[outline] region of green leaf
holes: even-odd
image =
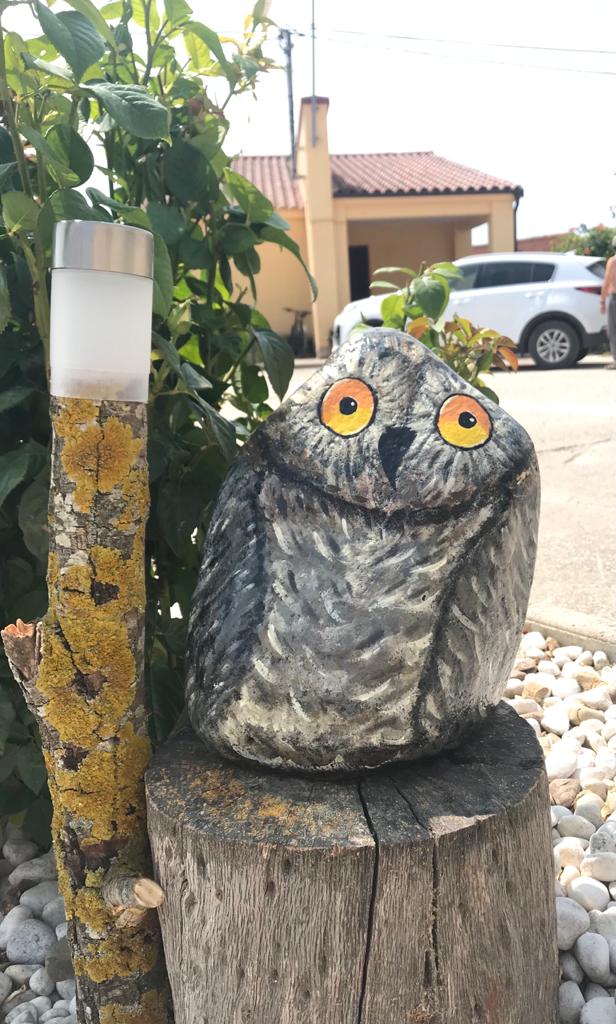
[[[499,405],[499,398],[497,394],[491,389],[485,385],[478,382],[475,382],[475,387],[493,402],[497,405]]]
[[[4,412],[9,409],[19,404],[34,391],[34,388],[19,385],[4,391],[0,391],[0,413]],[[2,272],[4,273],[3,267]]]
[[[179,207],[156,202],[149,202],[147,211],[153,230],[169,245],[177,245],[186,228],[186,221],[183,213]]]
[[[272,330],[255,330],[254,333],[260,349],[267,374],[278,397],[282,400],[287,391],[294,367],[294,356],[290,345],[281,337]]]
[[[87,181],[90,177],[94,168],[94,157],[88,145],[76,131],[70,125],[57,123],[50,128],[45,137],[45,141],[59,163],[70,169],[72,181],[60,179],[67,179],[66,173],[58,175],[55,164],[49,166],[49,171],[61,187],[81,184]]]
[[[29,551],[42,562],[46,562],[48,550],[48,527],[47,523],[49,492],[49,482],[46,476],[42,476],[33,481],[25,490],[19,502],[18,515],[18,523],[23,535],[24,542]]]
[[[219,191],[218,179],[207,160],[197,148],[183,141],[178,141],[166,152],[164,162],[165,178],[170,189],[177,199],[183,202],[195,201],[203,205],[217,198]]]
[[[233,197],[251,221],[266,222],[273,216],[273,205],[249,180],[227,167],[224,172],[225,181]]]
[[[79,81],[87,69],[98,61],[105,51],[105,42],[90,20],[78,11],[63,11],[56,15],[40,0],[35,0],[35,8],[40,25],[45,35],[69,65]]]
[[[32,232],[35,228],[41,208],[33,199],[22,192],[13,191],[4,193],[2,197],[2,214],[5,225],[10,234],[23,230]]]
[[[24,831],[28,838],[32,839],[41,849],[46,849],[50,846],[51,834],[52,804],[46,786],[45,791],[32,802],[26,812],[22,825]]]
[[[288,250],[298,259],[305,271],[310,283],[312,293],[313,301],[318,297],[318,288],[315,280],[311,274],[303,258],[298,244],[283,231],[279,229],[265,225],[260,228],[259,235],[260,239],[264,241],[271,241]]]
[[[110,19],[120,18],[122,16],[124,7],[123,0],[113,0],[100,8],[100,13],[103,18]]]
[[[423,276],[417,278],[414,283],[414,291],[415,298],[425,314],[435,320],[443,313],[447,305],[449,296],[447,286],[435,277],[429,276]]]
[[[461,277],[461,271],[459,267],[450,262],[441,262],[435,264],[430,267],[430,272],[434,271],[447,278],[457,278]]]
[[[233,65],[228,62],[224,52],[220,38],[214,31],[201,23],[195,22],[189,22],[184,28],[185,32],[192,33],[202,41],[210,52],[220,64],[225,73],[236,77],[236,73]]]
[[[38,758],[33,756],[34,752],[31,746],[20,747],[20,754],[17,765],[17,775],[34,794],[38,795],[46,781],[47,775],[45,766],[39,754]]]
[[[150,32],[156,32],[160,26],[160,18],[156,4],[156,0],[132,0],[132,9],[134,21],[142,28],[146,28],[146,2],[148,6],[148,20]]]
[[[267,384],[257,366],[242,363],[240,369],[242,392],[249,402],[257,405],[267,401],[268,395],[268,389]]]
[[[225,457],[229,462],[234,456],[236,451],[235,428],[233,424],[221,416],[219,412],[206,402],[197,392],[193,392],[190,398],[206,418],[208,426],[214,439],[219,446]]]
[[[142,86],[98,82],[89,83],[85,86],[99,101],[103,107],[118,125],[137,137],[157,139],[168,137],[170,124],[170,111]]]
[[[0,332],[4,331],[9,320],[11,312],[10,295],[7,280],[5,267],[0,264]],[[3,393],[0,391],[0,412],[2,408],[2,401]]]
[[[373,272],[373,276],[391,273],[399,273],[409,277],[414,278],[417,276],[416,272],[410,268],[406,267],[388,266],[378,268]]]
[[[230,255],[234,255],[240,253],[244,253],[253,248],[258,243],[258,239],[254,232],[246,226],[227,222],[222,229],[220,241],[220,247],[225,254]]]
[[[19,450],[10,452],[0,456],[0,507],[2,505],[10,493],[26,478],[30,464],[28,454]]]
[[[108,25],[105,18],[118,17],[122,15],[122,2],[117,5],[117,10],[115,14],[107,12],[106,8],[102,8],[100,12],[90,0],[67,0],[68,4],[90,21],[99,34],[104,38],[112,49],[115,49],[115,42],[112,30]],[[107,4],[107,8],[115,6],[112,4]]]
[[[9,162],[7,163],[0,164],[0,192],[4,192],[6,189],[11,190],[14,188],[15,178],[15,173],[17,170],[17,162]]]
[[[154,233],[154,287],[153,312],[163,318],[167,316],[173,299],[173,290],[174,284],[172,267],[167,247],[163,239],[158,235]]]
[[[185,0],[164,0],[165,13],[171,24],[175,25],[179,22],[191,17],[192,13],[191,9]]]
[[[381,314],[385,327],[390,327],[402,329],[406,318],[405,307],[405,299],[402,293],[397,292],[384,298],[381,304]]]

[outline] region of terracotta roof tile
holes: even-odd
[[[446,159],[430,152],[354,154],[330,154],[333,196],[401,196],[422,194],[501,193],[521,191],[519,187],[510,182]],[[285,209],[299,209],[303,207],[303,200],[298,182],[291,177],[290,158],[283,156],[239,156],[233,162],[233,168],[253,182],[273,203],[275,207]]]

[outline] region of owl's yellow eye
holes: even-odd
[[[437,418],[437,427],[442,438],[449,444],[455,447],[467,449],[480,447],[488,441],[492,432],[492,422],[487,412],[478,401],[468,395],[458,394],[450,397],[442,405]]]
[[[322,397],[319,409],[321,423],[337,435],[350,436],[358,434],[372,422],[376,409],[376,398],[370,387],[359,378],[344,378],[332,384]]]

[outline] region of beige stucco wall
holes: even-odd
[[[405,266],[417,269],[422,262],[430,263],[454,259],[454,229],[451,223],[426,221],[410,219],[395,221],[373,221],[355,222],[348,225],[348,237],[349,245],[367,245],[369,249],[369,264],[371,274],[382,266]]]
[[[257,250],[261,259],[261,272],[256,276],[257,294],[257,307],[269,321],[273,329],[284,336],[288,335],[293,321],[293,315],[285,311],[284,307],[295,309],[311,309],[312,303],[309,284],[305,271],[297,259],[289,251],[269,242],[259,245]],[[306,231],[302,212],[278,210],[290,225],[289,235],[299,246],[305,260],[307,261]],[[247,279],[236,272],[233,281],[242,288],[248,285]],[[307,332],[312,335],[312,318],[308,317],[304,322]],[[244,300],[251,303],[250,291]]]

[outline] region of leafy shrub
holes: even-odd
[[[581,255],[590,255],[606,259],[613,254],[613,247],[616,236],[616,229],[600,224],[590,228],[586,224],[582,225],[556,240],[552,245],[552,250],[560,252],[574,252]]]
[[[2,624],[43,615],[46,607],[46,523],[50,432],[47,379],[49,356],[49,267],[53,222],[67,218],[119,221],[153,230],[155,245],[154,325],[149,410],[151,510],[147,531],[147,607],[146,674],[154,739],[166,737],[182,709],[184,634],[188,607],[196,578],[200,547],[213,503],[235,449],[269,413],[267,379],[282,398],[293,369],[293,353],[255,306],[260,245],[277,244],[302,257],[268,199],[232,168],[224,149],[229,101],[237,94],[254,90],[259,74],[271,66],[262,49],[270,25],[261,0],[247,19],[244,38],[223,43],[210,28],[194,19],[186,0],[114,0],[99,11],[90,0],[67,0],[73,9],[56,13],[39,0],[33,2],[43,34],[32,40],[0,29],[0,188],[2,204],[0,247],[0,613]],[[44,829],[45,778],[34,728],[2,654],[0,665],[0,815],[32,809],[26,823]],[[87,186],[95,163],[102,164],[106,190]],[[225,401],[234,407],[234,422],[220,414]]]
[[[407,278],[404,287],[384,297],[380,308],[384,326],[405,331],[422,342],[466,381],[498,404],[498,395],[486,385],[481,375],[494,367],[517,370],[518,364],[514,342],[492,329],[475,327],[466,319],[456,315],[449,321],[444,316],[449,300],[451,279],[459,276],[458,267],[444,261],[422,269],[418,273],[408,268],[389,267],[377,270],[375,274],[402,274]],[[372,283],[371,288],[398,289],[391,281],[377,280]]]

